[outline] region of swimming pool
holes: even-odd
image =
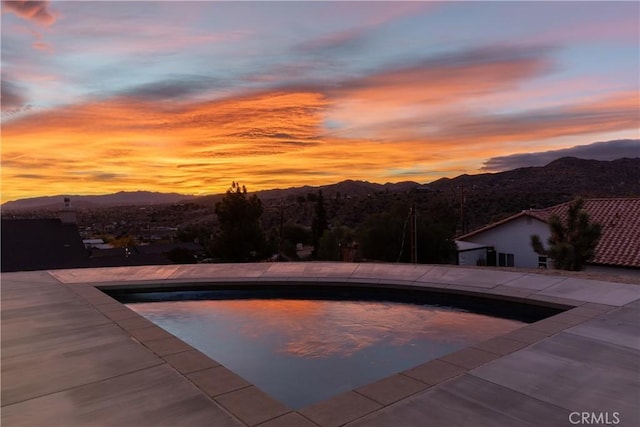
[[[488,315],[497,307],[487,307],[488,303],[443,296],[437,297],[388,291],[384,293],[349,289],[277,289],[272,287],[248,290],[235,289],[191,292],[163,292],[128,294],[122,299],[132,309],[233,371],[294,410],[397,373],[495,336],[502,335],[522,326],[530,317],[526,310],[505,310],[506,305],[500,305],[504,318]]]

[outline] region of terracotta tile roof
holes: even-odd
[[[590,263],[597,264],[640,268],[640,198],[600,198],[596,199],[586,199],[583,207],[589,215],[590,220],[600,224],[602,228],[601,237],[595,250],[595,254]],[[567,214],[570,201],[544,209],[524,211],[500,221],[488,225],[458,238],[462,240],[516,219],[523,216],[530,216],[546,223],[552,215],[558,215],[564,220]]]
[[[589,215],[590,221],[601,224],[602,230],[601,238],[595,250],[595,254],[590,263],[596,264],[613,265],[629,267],[640,267],[640,198],[603,198],[599,199],[585,199],[583,208]],[[569,203],[564,203],[539,211],[532,212],[531,215],[546,222],[551,215],[557,215],[565,221],[567,215]]]

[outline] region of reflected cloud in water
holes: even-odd
[[[170,317],[176,321],[190,319],[196,316],[226,317],[231,320],[238,332],[250,339],[260,339],[276,332],[282,345],[277,352],[299,357],[316,358],[335,356],[346,357],[382,341],[398,346],[407,345],[416,340],[436,340],[443,343],[464,344],[481,341],[510,331],[519,327],[520,322],[501,319],[498,323],[494,317],[433,306],[418,306],[387,302],[276,300],[238,300],[194,301],[163,303],[170,305]],[[155,303],[145,304],[136,304],[135,309],[144,315],[154,317],[168,315],[166,308],[162,308]]]
[[[170,301],[129,304],[131,308],[214,359],[291,408],[298,409],[413,367],[478,342],[520,327],[523,323],[442,307],[385,302],[264,299]]]

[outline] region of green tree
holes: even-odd
[[[361,245],[362,253],[363,257],[367,259],[391,262],[397,262],[402,250],[402,248],[406,259],[409,253],[408,244],[409,240],[408,233],[409,227],[404,228],[405,219],[398,215],[394,215],[389,212],[371,214],[360,228],[358,234]],[[406,241],[403,249],[402,246],[403,231],[406,237]]]
[[[406,204],[401,203],[392,207],[390,211],[371,215],[367,219],[359,229],[358,236],[361,246],[361,250],[363,258],[390,262],[410,262],[410,228],[408,213],[409,209]],[[419,263],[448,263],[455,259],[457,248],[452,238],[455,225],[446,217],[447,222],[443,222],[419,209],[419,215],[417,221],[417,251]]]
[[[138,244],[136,240],[133,236],[126,234],[128,235],[123,235],[109,242],[113,247],[118,248],[133,247],[138,246]]]
[[[255,194],[249,197],[245,186],[241,186],[239,183],[233,182],[231,187],[221,201],[215,205],[215,210],[220,226],[220,232],[214,244],[215,252],[224,260],[238,262],[259,259],[267,255],[268,247],[260,221],[263,210],[262,202]]]
[[[313,256],[316,257],[318,253],[320,242],[324,232],[328,229],[328,224],[326,212],[324,205],[324,201],[323,197],[322,190],[318,190],[318,195],[316,199],[316,207],[315,212],[312,223],[312,236],[314,249],[313,250]]]
[[[321,260],[332,261],[341,261],[342,259],[341,248],[349,246],[353,243],[355,234],[353,230],[346,226],[341,225],[337,225],[324,232],[319,242],[317,258]]]
[[[535,252],[542,255],[549,256],[554,262],[556,268],[565,270],[578,271],[583,269],[585,263],[592,257],[601,234],[601,228],[599,224],[590,222],[587,212],[583,209],[584,201],[580,198],[573,201],[568,208],[566,224],[555,214],[548,220],[551,234],[548,240],[549,249],[545,249],[538,235],[531,235],[531,243]]]
[[[288,223],[283,226],[283,230],[282,235],[283,239],[287,240],[295,244],[300,243],[307,244],[311,243],[312,236],[310,231],[302,225],[293,223]]]
[[[284,225],[282,229],[282,237],[281,248],[283,253],[288,259],[295,260],[299,259],[297,252],[297,243],[308,244],[311,242],[311,231],[299,224],[291,223],[291,222]]]
[[[418,223],[418,263],[439,264],[444,264],[455,263],[457,252],[457,247],[453,238],[453,228],[449,227],[444,223],[433,222],[426,218],[419,218]]]

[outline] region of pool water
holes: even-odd
[[[146,302],[127,305],[135,311],[207,355],[294,410],[300,409],[338,394],[370,383],[479,342],[521,327],[523,322],[474,313],[451,307],[383,301],[353,301],[273,298],[265,299],[233,299]]]

